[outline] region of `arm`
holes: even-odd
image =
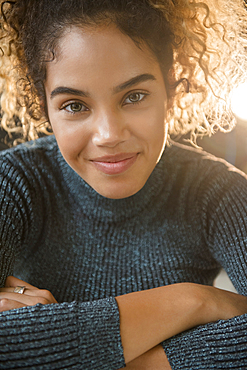
[[[30,293],[29,287],[23,294],[11,293],[9,287],[7,293],[3,288],[0,294],[5,307],[1,306],[1,310],[6,309],[6,305],[15,303],[20,308],[0,313],[0,369],[16,369],[29,367],[33,369],[49,368],[56,369],[81,369],[94,370],[98,369],[113,370],[124,366],[124,361],[119,330],[118,308],[114,298],[103,299],[98,301],[81,303],[76,302],[57,304],[44,304],[49,296],[48,292],[35,289]],[[28,285],[22,281],[18,281],[18,285]],[[43,304],[36,304],[38,299]]]
[[[155,370],[171,370],[167,357],[161,345],[158,345],[136,359],[126,364],[128,365],[124,368],[127,370]],[[124,369],[119,369],[122,370]]]
[[[54,352],[54,343],[58,340],[62,349],[67,341],[70,335],[79,343],[78,354],[78,360],[88,369],[117,369],[123,360],[120,338],[121,337],[124,353],[125,362],[130,362],[145,353],[143,358],[137,359],[137,363],[146,360],[154,362],[154,352],[146,353],[165,339],[199,324],[220,318],[227,318],[247,311],[247,298],[210,287],[206,287],[194,284],[177,284],[149,290],[127,294],[116,298],[120,314],[120,334],[119,336],[118,312],[113,298],[93,302],[65,304],[46,304],[48,303],[57,303],[49,292],[37,289],[18,279],[9,276],[7,280],[7,287],[2,289],[0,294],[2,315],[0,320],[7,319],[8,323],[7,327],[2,326],[1,334],[5,336],[5,342],[10,350],[14,332],[26,338],[24,351],[22,340],[20,343],[21,358],[25,358],[30,350],[34,351],[35,341],[39,337],[36,350],[40,354],[44,349],[50,352],[50,361],[54,361],[59,351],[59,345]],[[12,366],[11,360],[19,363],[20,357],[14,358],[19,346],[15,343],[12,350],[8,351],[6,358],[6,368]],[[23,294],[13,293],[13,286],[24,285],[28,288]],[[34,367],[40,359],[36,353],[35,358],[29,358],[29,363]],[[100,358],[95,359],[95,351],[101,352]],[[34,306],[39,302],[46,306]],[[225,303],[219,306],[224,296]],[[58,365],[63,366],[62,358]],[[12,310],[18,306],[19,311]],[[128,366],[137,366],[133,363]],[[41,346],[41,340],[45,343]],[[4,363],[4,357],[1,363]]]
[[[236,294],[211,287],[188,283],[181,283],[144,291],[132,293],[123,296],[117,297],[120,315],[120,330],[126,364],[127,363],[138,357],[164,340],[189,329],[196,326],[221,319],[227,319],[234,316],[243,314],[247,312],[246,308],[247,298]]]
[[[83,367],[89,369],[112,369],[120,368],[124,364],[119,327],[119,312],[120,310],[121,332],[123,328],[123,343],[125,348],[129,332],[131,340],[131,326],[127,322],[133,323],[133,312],[136,313],[137,323],[139,317],[138,300],[127,309],[129,296],[127,295],[119,299],[119,307],[114,298],[107,298],[102,300],[90,302],[54,304],[29,306],[2,313],[0,319],[2,342],[0,357],[1,365],[7,368],[15,368],[20,364],[28,359],[28,364],[34,368],[42,364],[54,364],[53,368]],[[19,235],[21,235],[16,228],[13,232],[10,228],[6,228],[3,222],[3,230],[10,233],[15,240],[9,239],[7,234],[7,242],[2,242],[1,251],[11,264],[14,254],[9,253],[10,245],[14,245],[17,250],[20,245]],[[17,209],[31,211],[28,201],[19,207],[21,203],[18,201],[12,212],[8,210],[6,214],[15,216]],[[149,328],[157,324],[152,320],[156,313],[149,309],[154,307],[153,296],[147,307],[147,314],[151,316],[151,321],[147,323]],[[144,345],[137,343],[134,355],[125,351],[130,360],[141,352],[140,347]],[[160,332],[156,333],[157,339],[152,338],[152,344],[160,340]],[[194,292],[192,296],[187,294],[193,303],[193,308],[198,307],[193,301],[195,297]],[[22,198],[26,197],[27,192],[22,185],[21,189],[23,194]],[[142,311],[142,323],[146,324],[147,319]],[[29,224],[24,218],[19,217],[24,226]],[[145,337],[145,347],[149,340],[150,332],[148,331],[148,341]],[[27,229],[25,233],[30,238],[30,230]],[[188,320],[190,326],[195,318],[193,313],[193,320]],[[21,222],[15,222],[15,227],[20,226]],[[168,298],[166,302],[168,310],[170,301]],[[138,329],[138,335],[142,336],[143,332]],[[183,305],[180,305],[180,310],[183,315]],[[211,319],[215,320],[219,317],[214,315]],[[207,323],[211,315],[207,315]],[[180,331],[185,327],[183,322],[183,327],[178,329]],[[161,315],[160,307],[157,314]],[[180,300],[183,295],[180,290]],[[11,200],[9,206],[14,205]],[[34,225],[41,225],[38,221]],[[18,295],[19,300],[23,295]],[[138,298],[142,296],[140,291]],[[123,318],[127,325],[123,324]],[[131,295],[131,302],[134,302]],[[173,288],[169,288],[171,293]],[[174,286],[176,290],[178,286]]]
[[[196,293],[191,289],[190,293],[184,290],[186,285],[180,285],[181,290],[172,291],[179,288],[179,284],[168,287],[169,295],[163,295],[163,300],[157,297],[159,303],[166,304],[166,311],[153,304],[156,299],[153,295],[146,304],[147,314],[152,316],[150,321],[144,316],[145,312],[138,308],[138,301],[142,296],[142,292],[135,293],[117,298],[117,304],[115,298],[107,298],[99,301],[87,302],[40,305],[18,309],[18,315],[13,311],[3,312],[0,316],[0,324],[2,336],[2,345],[0,349],[0,364],[6,364],[6,368],[16,368],[16,364],[27,358],[30,365],[34,367],[45,361],[49,363],[57,362],[58,368],[76,366],[83,366],[89,369],[95,369],[96,365],[99,369],[116,369],[124,366],[124,361],[129,362],[170,336],[197,325],[216,320],[220,318],[224,319],[242,313],[235,312],[228,316],[221,317],[210,309],[208,314],[203,319],[195,314],[195,308],[201,315],[202,311],[197,309],[206,303],[199,300],[205,295],[200,295],[202,287]],[[1,263],[1,267],[11,266],[14,259],[15,251],[9,251],[9,246],[14,245],[20,249],[20,241],[16,236],[22,234],[21,230],[17,229],[13,232],[3,224],[3,231],[9,232],[5,243],[4,239],[0,250],[7,262]],[[166,318],[168,324],[170,323],[169,308],[170,303],[178,303],[179,314],[173,316],[177,324],[176,331],[162,332],[165,336],[161,338],[160,330],[156,331],[151,328],[159,325],[152,320],[157,317],[159,321]],[[21,213],[24,208],[30,213],[30,208],[26,207],[25,198],[28,191],[22,186],[23,195],[16,202],[13,211],[20,208],[20,221],[15,225],[21,228],[21,221],[25,221],[23,225],[29,225]],[[185,313],[184,304],[190,303],[183,301],[184,297],[189,297],[193,309]],[[128,338],[132,339],[136,335],[135,348],[128,348]],[[138,324],[136,333],[132,324],[135,319]],[[147,324],[147,340],[141,328],[145,328]],[[166,329],[163,321],[159,328]],[[30,233],[28,229],[24,232],[30,238]],[[172,313],[176,312],[175,307],[171,305]],[[122,341],[119,328],[119,311]],[[133,296],[138,298],[133,306]],[[26,338],[24,348],[22,338]],[[155,295],[157,291],[149,291]],[[24,197],[23,206],[20,202]],[[34,225],[41,225],[38,221]],[[132,303],[128,303],[129,296]],[[8,204],[12,207],[12,201]],[[188,284],[187,289],[192,287]],[[124,348],[124,357],[123,353],[122,344]],[[154,308],[159,311],[150,310]],[[222,297],[223,302],[226,297]],[[180,323],[177,318],[181,318]],[[186,314],[188,319],[186,323]]]
[[[27,366],[38,369],[45,366],[59,369],[64,368],[107,369],[107,370],[120,368],[125,365],[119,326],[119,314],[118,305],[113,297],[91,302],[55,303],[48,293],[29,286],[23,295],[13,292],[10,288],[16,285],[28,285],[23,282],[7,279],[8,287],[1,292],[0,337],[0,364],[3,369],[15,369]],[[1,216],[0,223],[0,260],[1,282],[4,286],[5,277],[11,274],[16,254],[30,245],[37,243],[38,237],[42,232],[42,217],[44,203],[40,194],[38,185],[33,186],[33,182],[38,180],[32,178],[27,181],[26,176],[19,176],[16,180],[13,175],[16,171],[8,161],[0,167],[5,176],[0,179]],[[119,304],[120,310],[125,303],[127,296]],[[29,202],[32,195],[33,201]],[[159,344],[159,340],[153,342]]]
[[[211,185],[210,193],[215,195],[215,199],[212,200],[212,196],[205,194],[209,201],[207,209],[210,218],[207,218],[208,232],[207,231],[208,244],[211,252],[227,272],[238,292],[246,296],[247,294],[247,182],[245,177],[231,171],[223,175],[228,180],[223,190],[223,194],[217,194]],[[163,343],[164,348],[172,368],[173,369],[183,368],[184,370],[199,369],[243,369],[247,368],[247,346],[246,342],[247,326],[247,315],[242,315],[226,321],[221,321],[202,326],[181,334]]]

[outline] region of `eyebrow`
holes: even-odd
[[[51,92],[50,97],[52,99],[56,96],[62,94],[76,95],[84,97],[88,97],[89,95],[89,94],[83,91],[77,89],[66,87],[61,86],[56,88]]]
[[[114,93],[118,93],[139,83],[144,82],[150,80],[156,80],[155,76],[151,74],[142,74],[137,76],[136,76],[125,82],[117,86],[113,89]]]
[[[150,80],[156,80],[155,76],[151,74],[143,74],[136,76],[121,84],[113,88],[113,92],[116,94],[139,83],[144,82]],[[89,97],[89,95],[87,92],[80,90],[68,87],[67,87],[60,86],[56,88],[51,92],[50,97],[52,99],[56,96],[61,94],[65,94],[74,95],[85,97]]]

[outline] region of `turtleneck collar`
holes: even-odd
[[[135,194],[127,198],[119,199],[112,199],[106,198],[100,195],[77,174],[67,163],[58,148],[58,161],[62,172],[63,180],[68,188],[70,196],[72,196],[77,205],[81,208],[82,212],[89,218],[94,218],[106,219],[109,221],[122,221],[140,214],[145,207],[151,207],[154,201],[159,195],[164,185],[164,170],[163,159],[164,155],[156,166],[143,188]]]

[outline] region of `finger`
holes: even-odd
[[[18,301],[20,297],[18,296],[23,295],[27,295],[33,297],[40,297],[44,298],[50,303],[57,303],[57,302],[53,296],[48,290],[36,289],[28,289],[26,288],[22,294],[15,292],[14,291],[15,288],[14,287],[10,287],[8,288],[0,288],[0,299],[7,296],[3,293],[8,293],[15,294],[10,297],[8,294],[8,297],[12,298],[10,299],[16,300]]]
[[[36,296],[38,295],[30,296],[32,295],[13,293],[5,292],[1,292],[0,295],[0,300],[4,300],[5,299],[21,303],[22,304],[25,306],[30,306],[38,304],[38,303],[45,304],[56,303],[51,301],[50,301],[46,298],[42,296]]]
[[[0,301],[0,312],[8,311],[14,309],[25,307],[28,305],[23,304],[23,303],[7,299],[3,299],[1,300]]]
[[[17,278],[13,276],[8,276],[6,279],[5,283],[5,287],[11,287],[24,286],[29,289],[39,289],[35,287],[22,280]]]
[[[17,293],[19,292],[15,292],[15,287],[10,287],[6,288],[6,287],[4,288],[0,288],[0,294],[1,292],[5,293],[3,292],[14,293],[22,294],[26,293],[24,294],[32,295],[31,292],[39,289],[32,290],[28,289],[25,286],[24,293]],[[35,295],[35,293],[32,294]]]

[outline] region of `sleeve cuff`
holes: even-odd
[[[88,369],[115,370],[125,367],[125,363],[124,359],[120,333],[120,325],[118,305],[114,297],[110,297],[105,299],[84,303],[80,310],[79,316],[80,330],[79,336],[80,338],[80,345],[82,356],[87,357],[83,359],[83,367]],[[91,348],[91,350],[87,352],[86,348]]]
[[[172,369],[195,370],[226,369],[224,370],[235,369],[247,369],[247,319],[247,315],[242,315],[226,321],[221,320],[217,322],[198,327],[180,334],[162,343],[164,349]]]

